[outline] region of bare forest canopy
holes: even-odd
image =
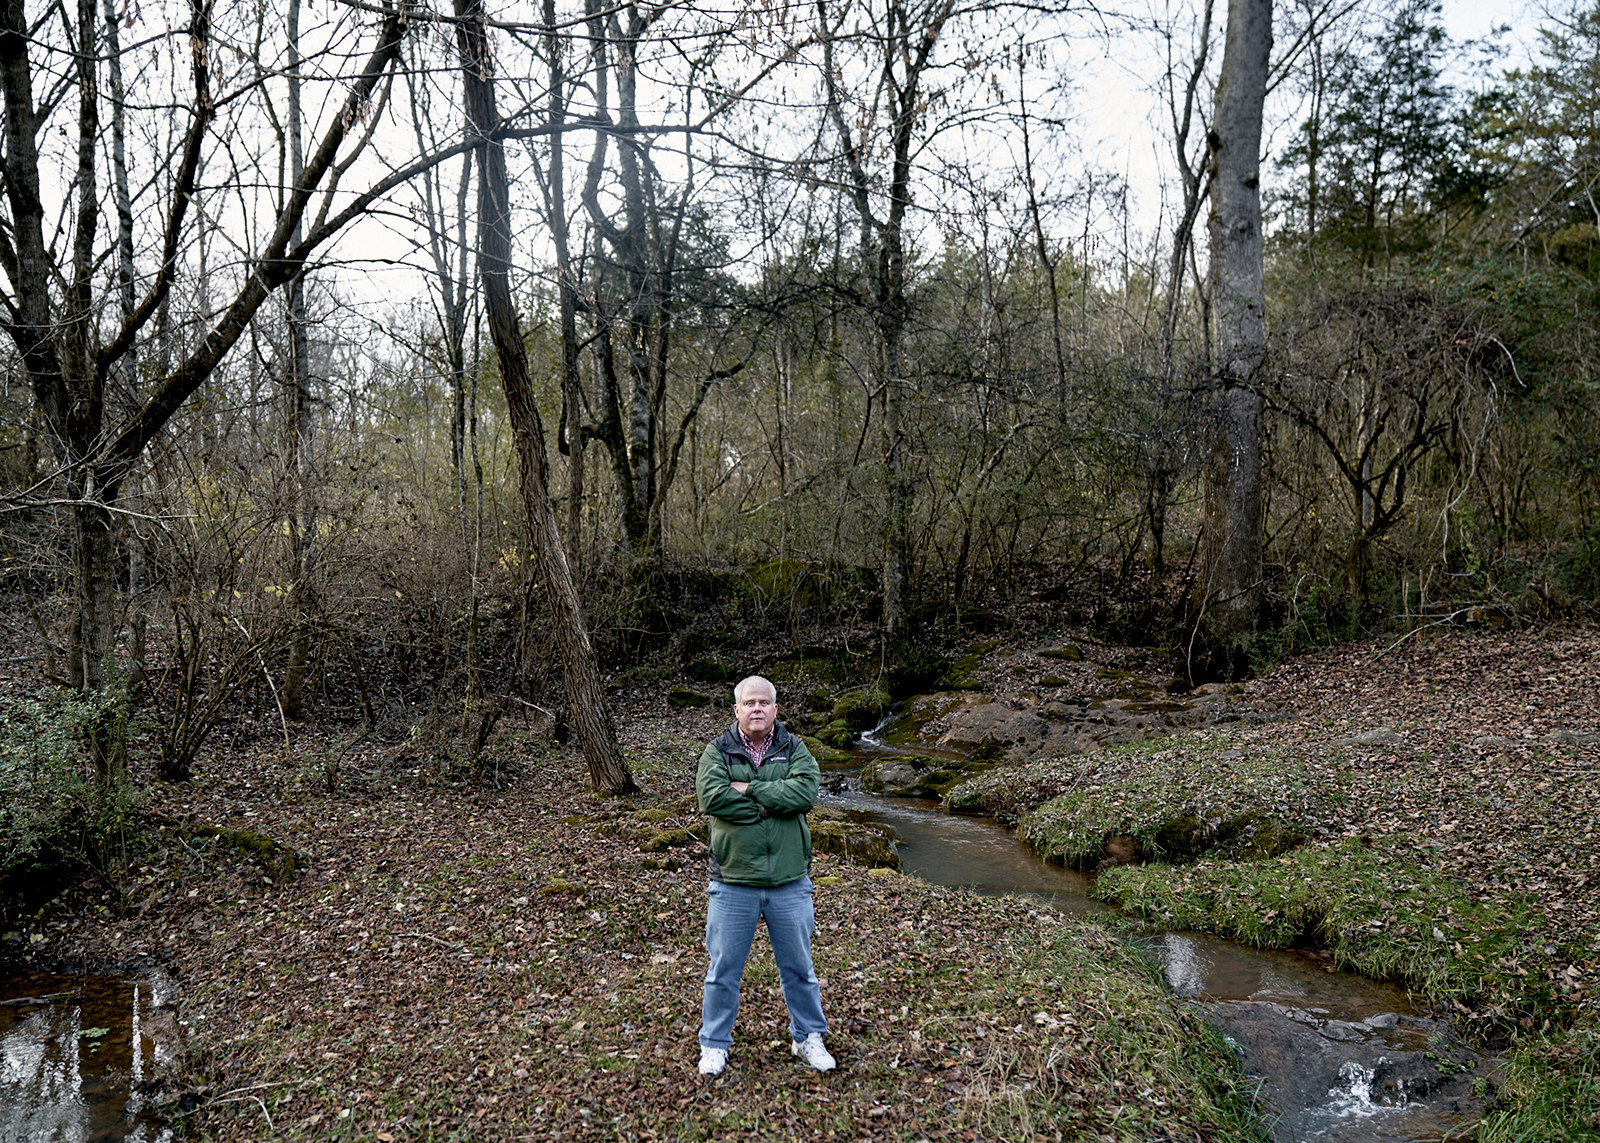
[[[1048,592],[1121,637],[1180,646],[1203,610],[1203,471],[1216,457],[1214,392],[1225,382],[1259,410],[1256,654],[1276,654],[1380,624],[1556,610],[1592,614],[1600,592],[1600,4],[1557,0],[1538,16],[1533,64],[1466,69],[1431,0],[1276,5],[1260,170],[1264,345],[1246,367],[1221,362],[1210,216],[1229,6],[1198,0],[1155,21],[1054,3],[852,0],[724,5],[588,0],[442,8],[351,0],[31,5],[0,1],[5,183],[0,198],[0,516],[5,602],[29,632],[8,652],[82,688],[131,673],[169,683],[168,769],[184,772],[228,688],[266,681],[285,720],[312,703],[411,701],[445,679],[465,679],[461,735],[486,734],[495,700],[560,707],[552,679],[589,645],[613,669],[646,647],[693,651],[734,613],[776,635],[836,623],[925,634]],[[1130,188],[1088,159],[1067,63],[1084,47],[1166,62],[1125,82],[1163,108],[1149,130],[1168,171],[1164,188]],[[583,611],[559,656],[563,573]],[[1135,216],[1130,190],[1166,204],[1153,226]]]

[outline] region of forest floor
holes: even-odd
[[[1238,1069],[1215,1035],[1108,929],[1007,899],[983,898],[819,856],[817,962],[840,1070],[820,1077],[790,1058],[777,977],[762,943],[752,959],[729,1072],[709,1082],[695,1074],[704,902],[690,789],[698,746],[725,725],[726,711],[670,709],[664,687],[621,694],[615,713],[644,793],[624,800],[590,794],[579,756],[514,730],[497,745],[492,788],[442,785],[414,757],[331,728],[295,727],[289,748],[272,724],[232,727],[189,783],[148,786],[141,808],[170,821],[253,831],[295,848],[306,867],[279,887],[242,851],[174,824],[158,832],[128,886],[80,885],[42,915],[28,955],[61,963],[165,966],[183,990],[187,1122],[202,1136],[227,1139],[707,1138],[758,1135],[852,1139],[926,1138],[1251,1139]],[[1435,974],[1429,987],[1520,1052],[1509,1098],[1547,1101],[1577,1139],[1594,1133],[1600,855],[1591,809],[1600,797],[1600,635],[1590,630],[1427,633],[1405,641],[1346,645],[1291,661],[1246,686],[1245,697],[1275,718],[1212,727],[1108,753],[1085,788],[1085,821],[1114,804],[1134,833],[1140,774],[1216,787],[1250,784],[1239,762],[1260,757],[1306,836],[1310,864],[1258,863],[1306,885],[1348,874],[1315,856],[1357,851],[1376,864],[1371,916],[1340,918],[1348,963],[1422,983],[1419,965],[1466,965],[1473,971]],[[1241,863],[1200,861],[1170,878],[1171,893],[1124,881],[1118,893],[1132,908],[1269,945],[1308,935],[1286,885],[1228,883]],[[1024,659],[985,657],[977,676],[997,698],[1027,702]],[[1013,772],[1033,776],[1034,803],[1069,792],[1043,762]],[[1100,649],[1107,665],[1139,670],[1138,653]],[[1259,896],[1229,913],[1239,888]]]

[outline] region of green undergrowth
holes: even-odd
[[[1273,949],[1312,943],[1331,952],[1337,965],[1377,979],[1403,981],[1431,1001],[1461,1002],[1484,1027],[1527,1028],[1561,1013],[1554,966],[1578,951],[1531,947],[1524,935],[1538,906],[1530,900],[1507,905],[1473,899],[1459,884],[1397,856],[1387,847],[1397,839],[1375,838],[1303,847],[1273,860],[1120,867],[1106,871],[1096,881],[1094,893],[1141,918],[1171,928],[1211,932],[1256,947]]]
[[[1307,823],[1320,821],[1338,793],[1313,785],[1299,762],[1269,752],[1216,749],[1224,741],[1216,736],[1199,736],[1159,750],[1146,743],[1089,758],[1055,759],[993,771],[950,792],[952,810],[986,813],[1019,826],[1023,836],[1046,860],[1080,869],[1093,868],[1123,842],[1118,858],[1174,861],[1206,854],[1243,857],[1275,856],[1301,842]]]
[[[1590,1010],[1571,1028],[1522,1046],[1508,1057],[1502,1069],[1501,1107],[1491,1110],[1479,1124],[1479,1143],[1576,1143],[1600,1139],[1600,1016]]]

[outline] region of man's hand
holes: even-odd
[[[729,784],[733,790],[741,794],[746,794],[750,783],[742,781],[731,781]]]

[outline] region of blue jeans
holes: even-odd
[[[790,1016],[790,1033],[795,1041],[828,1030],[821,1004],[820,985],[812,965],[810,946],[814,929],[813,888],[809,877],[805,876],[775,888],[750,887],[715,881],[709,883],[705,945],[710,958],[704,984],[702,1023],[698,1038],[701,1046],[728,1049],[731,1045],[743,971],[759,919],[765,918]]]

